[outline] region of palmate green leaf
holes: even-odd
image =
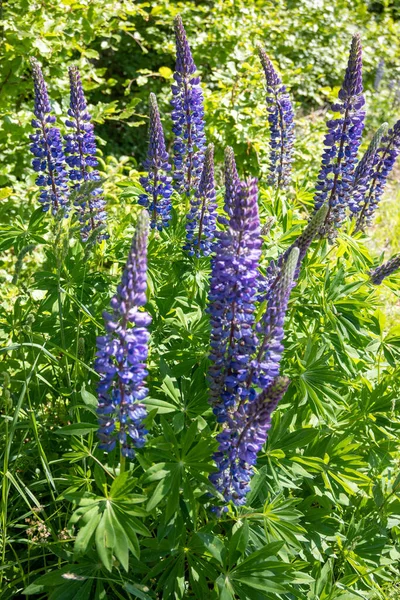
[[[105,496],[97,496],[87,493],[68,494],[67,497],[79,506],[71,516],[70,524],[76,524],[81,521],[85,524],[79,530],[75,541],[74,550],[75,559],[91,550],[94,541],[97,553],[101,562],[108,571],[112,570],[112,561],[114,555],[125,570],[129,570],[129,551],[139,560],[140,550],[136,532],[145,536],[150,535],[150,531],[136,516],[144,517],[147,513],[144,509],[136,506],[146,500],[145,496],[132,493],[137,481],[130,472],[124,472],[113,480],[109,493]]]

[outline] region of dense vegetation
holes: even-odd
[[[211,257],[190,255],[186,247],[188,197],[173,191],[170,227],[149,231],[146,310],[151,316],[146,405],[146,442],[133,459],[98,447],[96,337],[104,335],[103,311],[108,311],[126,262],[144,225],[137,225],[145,174],[142,165],[148,152],[149,92],[156,94],[169,154],[175,153],[170,101],[175,66],[174,17],[181,15],[203,84],[206,140],[214,145],[219,240],[227,229],[223,167],[225,146],[232,146],[240,178],[259,177],[258,206],[262,228],[261,274],[298,239],[312,214],[326,126],[343,81],[352,37],[357,30],[363,43],[363,77],[367,115],[361,150],[365,150],[379,125],[386,120],[391,128],[400,116],[400,15],[395,3],[335,0],[176,2],[151,3],[64,0],[56,4],[11,0],[3,8],[3,46],[0,66],[1,112],[0,236],[2,292],[0,312],[1,442],[0,589],[4,599],[27,595],[58,600],[115,598],[306,599],[312,600],[397,599],[400,593],[400,556],[399,383],[400,329],[396,323],[399,275],[388,277],[381,286],[372,286],[368,272],[400,249],[395,166],[371,227],[356,233],[354,220],[346,218],[333,242],[317,236],[303,261],[285,319],[284,353],[279,372],[291,382],[276,410],[243,506],[225,500],[212,484],[220,427],[209,403],[210,371],[210,300]],[[53,112],[64,135],[72,65],[78,66],[95,128],[100,176],[108,215],[99,240],[81,238],[82,225],[73,213],[64,220],[39,207],[29,139],[35,99],[30,56],[42,63]],[[285,191],[272,184],[264,74],[256,51],[260,42],[281,73],[295,107],[295,138],[291,184]],[[260,323],[268,303],[259,296],[254,313]],[[94,191],[89,180],[80,191],[88,197]],[[79,190],[69,200],[79,202]]]

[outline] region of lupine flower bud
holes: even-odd
[[[173,110],[171,115],[173,123],[173,131],[176,137],[174,144],[174,161],[175,167],[174,178],[176,191],[190,195],[192,190],[197,190],[202,172],[205,145],[203,96],[200,84],[200,78],[195,75],[196,69],[183,25],[181,17],[177,16],[174,21],[177,53],[176,68],[174,75],[175,83],[172,87],[173,99],[171,103]]]
[[[209,371],[210,389],[210,401],[218,422],[224,422],[227,418],[227,412],[234,409],[243,393],[246,397],[248,392],[243,385],[250,360],[255,351],[257,340],[253,331],[255,308],[255,296],[257,289],[258,264],[261,252],[260,226],[257,199],[258,193],[256,180],[251,179],[244,183],[239,183],[233,197],[228,229],[216,233],[215,256],[211,259],[212,271],[209,296],[209,311],[211,319],[211,348],[210,359],[212,363]]]
[[[339,94],[339,102],[331,106],[333,111],[341,113],[341,117],[327,122],[328,132],[325,138],[325,148],[322,159],[322,163],[316,187],[315,202],[315,210],[319,209],[326,201],[330,207],[321,231],[321,235],[334,236],[334,227],[339,228],[345,217],[345,210],[352,190],[356,160],[364,125],[365,112],[363,109],[365,102],[363,94],[361,44],[359,34],[353,37],[348,64],[343,84]]]
[[[150,95],[150,110],[149,143],[147,158],[144,164],[144,168],[148,171],[148,176],[140,178],[140,183],[144,188],[146,193],[139,196],[139,204],[147,208],[151,216],[150,226],[153,228],[161,229],[168,226],[171,218],[171,201],[172,191],[171,178],[168,174],[171,169],[168,154],[166,150],[164,135],[157,103],[156,97],[152,92]]]
[[[270,125],[270,147],[269,184],[281,188],[287,187],[290,181],[294,140],[294,113],[290,97],[278,74],[275,70],[269,58],[263,48],[259,46],[258,51],[266,79],[268,120]]]
[[[35,183],[42,188],[39,199],[44,211],[48,211],[51,207],[52,214],[67,214],[69,193],[65,168],[65,159],[62,146],[62,139],[59,129],[51,126],[56,120],[55,116],[51,115],[51,108],[46,86],[40,64],[32,57],[31,62],[35,93],[34,119],[32,121],[32,125],[36,130],[35,134],[30,135],[31,143],[30,150],[35,157],[32,162],[33,169],[39,174]]]
[[[382,57],[379,61],[376,71],[375,75],[374,84],[374,88],[376,91],[378,90],[384,74],[384,70],[385,62],[383,58]]]
[[[99,401],[98,405],[99,425],[98,436],[100,440],[99,448],[111,452],[119,442],[122,456],[134,458],[134,448],[141,448],[145,442],[146,431],[143,424],[146,413],[145,406],[140,402],[148,395],[144,380],[147,374],[146,365],[149,335],[148,329],[151,319],[147,312],[140,311],[146,300],[148,216],[145,210],[140,215],[127,262],[116,294],[111,301],[112,313],[104,313],[106,335],[97,338],[97,356],[95,367],[101,378],[98,388]]]
[[[308,249],[324,222],[329,208],[325,203],[312,217],[302,233],[285,252],[280,255],[276,261],[272,260],[266,270],[266,276],[259,280],[259,291],[258,300],[263,301],[268,298],[270,286],[274,282],[284,263],[285,263],[293,248],[299,248],[299,254],[298,261],[293,280],[295,284],[299,276],[301,264],[307,253]]]
[[[384,123],[376,132],[369,145],[367,150],[358,164],[355,171],[352,190],[349,200],[349,208],[352,213],[358,213],[361,209],[372,178],[374,173],[374,167],[376,160],[376,155],[380,145],[382,138],[387,132],[388,128],[388,124]]]
[[[397,254],[390,259],[385,263],[371,272],[371,279],[372,283],[376,285],[380,285],[385,278],[391,275],[395,272],[400,268],[400,254]]]
[[[94,127],[91,121],[91,116],[87,110],[87,106],[78,69],[74,66],[69,68],[70,90],[70,105],[66,125],[74,131],[64,136],[66,141],[65,151],[67,155],[66,161],[70,168],[69,173],[70,180],[75,182],[74,190],[79,190],[82,182],[100,182],[100,176],[96,168],[98,164],[96,157],[96,142],[94,134]],[[88,193],[77,195],[75,205],[78,209],[81,225],[81,239],[86,242],[93,231],[98,231],[96,238],[99,242],[109,236],[99,231],[105,227],[106,214],[105,209],[105,201],[103,195],[103,190],[99,184]]]
[[[189,256],[207,256],[211,253],[212,243],[214,239],[216,227],[216,199],[214,179],[214,148],[211,143],[207,148],[200,182],[197,190],[194,196],[190,200],[190,211],[187,216],[186,223],[186,242],[183,248],[188,251]]]
[[[256,326],[259,341],[255,359],[251,363],[251,368],[245,384],[249,389],[253,384],[264,390],[279,373],[279,367],[283,349],[282,341],[284,336],[283,326],[289,299],[296,273],[299,267],[300,249],[294,246],[268,290],[266,311]],[[254,395],[254,390],[250,397]]]
[[[375,156],[372,172],[368,188],[364,195],[362,203],[359,206],[359,214],[356,225],[356,230],[362,230],[371,223],[373,215],[378,205],[384,191],[388,175],[392,170],[400,151],[400,119],[388,133],[382,139],[381,144]]]
[[[240,190],[240,182],[237,170],[234,153],[232,147],[226,147],[225,152],[224,172],[225,184],[224,209],[227,215],[231,216],[235,206],[235,194]]]
[[[232,501],[236,505],[245,505],[245,496],[250,490],[249,483],[254,472],[254,466],[257,460],[257,455],[265,444],[271,424],[272,413],[285,393],[289,384],[289,379],[285,377],[276,377],[266,389],[258,395],[254,402],[248,404],[246,409],[242,406],[233,416],[228,427],[218,435],[219,447],[218,452],[213,455],[219,471],[210,475],[210,480],[219,492],[223,495],[226,502]]]

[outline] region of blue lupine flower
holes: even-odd
[[[365,196],[368,191],[374,172],[374,167],[376,164],[376,156],[379,149],[382,138],[387,132],[388,128],[388,124],[384,123],[376,132],[367,150],[358,164],[355,171],[351,195],[348,203],[351,213],[356,214],[362,210],[362,205],[365,200]]]
[[[400,119],[388,133],[382,139],[381,145],[376,154],[373,167],[373,173],[369,183],[369,186],[359,207],[359,214],[356,225],[356,230],[362,230],[371,223],[373,215],[378,205],[384,191],[388,175],[392,170],[400,151]]]
[[[207,148],[200,182],[197,190],[194,195],[190,200],[190,209],[186,219],[186,242],[183,248],[188,251],[188,255],[199,257],[202,255],[207,256],[211,253],[216,227],[216,199],[214,179],[214,148],[211,143]]]
[[[197,190],[202,172],[205,145],[203,96],[200,84],[200,78],[195,75],[196,69],[183,25],[181,17],[177,16],[174,21],[177,53],[176,68],[174,75],[175,83],[172,87],[173,99],[171,103],[173,110],[171,115],[173,123],[173,131],[175,135],[174,150],[174,162],[175,168],[174,177],[176,190],[189,196],[192,190]]]
[[[171,198],[173,190],[171,183],[172,179],[168,174],[171,169],[168,154],[166,150],[164,135],[157,103],[156,97],[152,92],[150,95],[150,110],[149,143],[147,157],[144,163],[144,169],[148,171],[148,175],[140,178],[140,183],[144,188],[146,193],[139,196],[139,204],[147,208],[150,214],[151,219],[150,223],[151,227],[160,230],[164,227],[167,227],[171,218]]]
[[[315,210],[319,209],[327,201],[329,209],[324,225],[321,229],[321,235],[333,236],[336,228],[340,226],[345,217],[345,212],[352,189],[354,174],[358,151],[364,126],[365,111],[363,109],[365,102],[363,94],[362,75],[362,52],[360,39],[358,34],[353,37],[348,64],[343,84],[339,94],[339,102],[331,106],[333,111],[341,113],[341,117],[327,122],[328,132],[324,140],[325,148],[322,159],[322,163],[316,187],[315,202]]]
[[[285,91],[287,86],[283,85],[280,77],[274,68],[271,61],[262,47],[258,48],[260,58],[266,79],[268,120],[270,125],[270,145],[269,184],[281,188],[287,187],[290,181],[291,174],[294,139],[294,113],[289,94]]]
[[[209,371],[210,387],[210,401],[218,422],[226,421],[228,412],[234,410],[242,393],[248,395],[243,385],[250,360],[255,351],[257,340],[253,330],[255,311],[255,297],[257,290],[258,265],[261,251],[260,225],[257,200],[258,192],[256,180],[251,179],[246,182],[238,184],[236,191],[232,196],[229,225],[227,229],[216,233],[215,255],[212,259],[212,270],[209,297],[209,311],[211,319],[211,350],[210,357],[212,364]]]
[[[66,121],[66,125],[73,129],[73,133],[65,135],[66,144],[65,151],[67,155],[66,161],[70,168],[69,173],[70,180],[75,183],[74,190],[78,191],[83,182],[93,182],[100,181],[100,177],[96,168],[98,164],[96,157],[96,142],[94,134],[94,127],[91,121],[91,116],[87,110],[87,106],[78,69],[74,66],[69,68],[70,90],[70,107],[68,111],[69,117]],[[92,232],[96,231],[96,240],[101,241],[109,236],[105,233],[100,233],[105,226],[106,214],[103,190],[99,184],[88,193],[77,196],[75,205],[78,209],[81,225],[81,239],[86,242]]]
[[[134,448],[141,448],[145,442],[146,431],[142,422],[146,415],[146,410],[141,401],[147,396],[147,390],[144,381],[147,374],[146,365],[149,335],[148,329],[151,319],[148,313],[139,310],[146,302],[148,216],[145,210],[140,215],[127,262],[116,294],[111,301],[112,313],[104,312],[106,335],[97,338],[97,357],[94,368],[102,376],[98,388],[98,405],[99,425],[98,436],[101,442],[99,448],[111,452],[119,442],[122,456],[134,458]]]
[[[33,169],[39,174],[35,183],[42,188],[39,199],[44,211],[51,209],[53,215],[59,213],[67,216],[69,199],[68,180],[65,168],[65,159],[62,146],[62,139],[59,129],[51,126],[56,120],[55,116],[51,115],[51,108],[46,86],[41,68],[37,60],[31,57],[31,62],[35,93],[34,118],[31,125],[36,129],[36,133],[29,136],[32,142],[30,150],[35,157],[32,162]]]
[[[258,395],[254,401],[245,406],[241,405],[231,418],[230,423],[217,437],[219,444],[218,452],[213,455],[218,468],[218,472],[210,474],[209,479],[223,496],[226,502],[232,502],[238,506],[245,504],[245,497],[250,490],[250,480],[253,475],[258,453],[260,452],[266,441],[271,424],[272,413],[285,393],[289,384],[288,378],[282,377],[276,377],[263,392]]]
[[[385,263],[375,269],[371,273],[371,279],[372,283],[376,285],[380,285],[385,278],[391,275],[395,272],[400,268],[400,254],[397,254],[390,259]]]

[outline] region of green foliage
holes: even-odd
[[[388,197],[373,240],[344,228],[334,246],[315,241],[291,296],[282,369],[292,382],[274,417],[268,441],[261,453],[246,506],[217,517],[208,509],[219,500],[207,477],[213,470],[216,424],[208,404],[207,380],[209,329],[206,305],[210,267],[208,259],[191,260],[182,251],[185,205],[177,196],[170,229],[150,235],[148,309],[153,318],[149,363],[148,442],[132,464],[119,464],[119,457],[96,449],[96,374],[93,368],[96,336],[103,331],[102,313],[115,289],[128,251],[137,215],[138,164],[144,153],[148,92],[157,92],[169,139],[168,101],[174,58],[172,19],[178,12],[182,14],[205,85],[208,138],[217,144],[217,162],[227,142],[235,147],[241,175],[261,172],[260,211],[263,224],[273,224],[264,237],[263,268],[292,243],[306,223],[320,154],[325,104],[336,92],[342,76],[349,39],[356,26],[361,31],[365,50],[365,78],[370,118],[368,135],[381,120],[391,120],[393,99],[387,86],[399,60],[399,27],[394,8],[382,3],[382,10],[361,0],[197,2],[118,2],[65,0],[51,5],[9,0],[3,10],[4,41],[0,67],[2,98],[0,235],[2,294],[0,309],[1,455],[0,588],[5,599],[26,595],[54,600],[119,598],[233,600],[312,600],[393,599],[398,597],[400,548],[399,389],[400,329],[395,320],[399,278],[392,277],[383,292],[369,284],[367,274],[390,235],[396,245],[397,213]],[[30,54],[43,61],[58,120],[67,107],[67,66],[75,62],[79,66],[102,144],[101,169],[108,203],[110,239],[88,249],[79,242],[69,218],[56,233],[52,220],[36,208],[36,193],[28,153],[32,97],[28,60]],[[290,86],[297,104],[296,180],[288,195],[277,195],[263,185],[267,146],[263,83],[254,48],[262,40]],[[379,95],[372,87],[378,56],[386,59],[386,72]],[[393,305],[388,313],[385,303],[389,297]]]

